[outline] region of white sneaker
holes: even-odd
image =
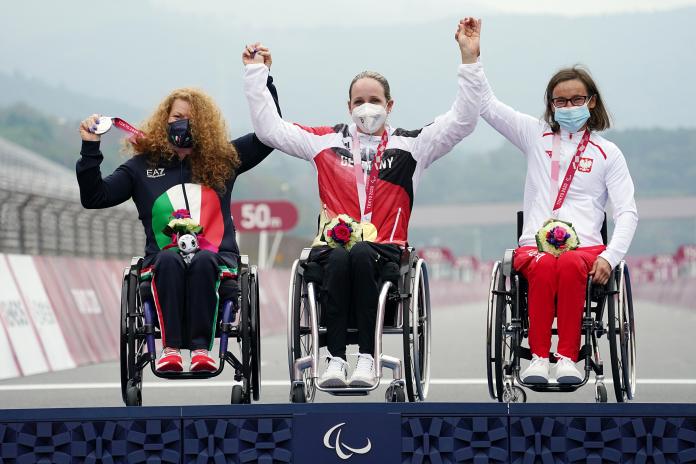
[[[358,356],[358,360],[355,368],[351,376],[349,383],[350,387],[372,387],[376,381],[375,369],[373,356],[369,354],[359,353]]]
[[[557,359],[554,375],[558,383],[565,384],[576,384],[582,382],[584,378],[580,372],[576,367],[574,362],[569,358],[561,355],[558,353],[554,353],[554,355]]]
[[[548,383],[549,373],[549,359],[540,357],[533,353],[533,357],[529,366],[520,376],[523,382],[533,384],[544,384]]]
[[[340,357],[334,357],[328,354],[327,359],[328,361],[326,369],[318,381],[318,385],[323,388],[332,388],[347,387],[347,369],[348,363]]]

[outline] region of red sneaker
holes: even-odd
[[[179,349],[167,347],[164,347],[160,357],[156,365],[156,370],[159,372],[183,372],[183,361]]]
[[[190,372],[215,372],[217,368],[215,361],[211,356],[210,358],[208,351],[204,349],[199,349],[191,351],[191,357]]]

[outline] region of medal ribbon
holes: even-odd
[[[375,190],[382,158],[384,152],[388,141],[388,133],[386,129],[382,134],[381,139],[374,157],[370,171],[370,176],[365,186],[364,175],[360,150],[359,135],[353,137],[353,151],[354,170],[355,174],[361,214],[361,222],[371,222],[371,218],[374,202]]]
[[[112,121],[114,125],[118,128],[122,130],[130,133],[137,137],[141,137],[144,136],[144,133],[130,124],[124,120],[120,118],[116,117],[111,117]]]
[[[590,136],[590,130],[586,129],[578,146],[575,154],[569,165],[562,183],[559,189],[558,183],[560,167],[560,135],[554,134],[551,164],[551,198],[556,198],[553,206],[552,215],[556,217],[566,197],[573,179],[578,167],[580,159],[584,152],[589,142]]]

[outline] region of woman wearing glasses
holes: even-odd
[[[636,229],[638,218],[634,197],[634,187],[624,156],[616,145],[602,137],[598,133],[610,127],[610,119],[597,86],[587,70],[577,66],[560,70],[551,77],[545,91],[545,111],[543,119],[518,112],[498,100],[486,80],[482,100],[481,117],[521,151],[528,162],[524,194],[524,226],[512,265],[528,280],[529,342],[533,357],[529,367],[520,376],[527,383],[547,383],[549,378],[549,360],[553,319],[557,316],[558,342],[554,355],[557,360],[554,376],[557,382],[570,384],[582,382],[583,377],[575,365],[579,352],[582,316],[588,272],[595,283],[604,284],[608,281],[611,271],[626,254]],[[603,245],[601,231],[607,200],[612,200],[615,229],[607,246]]]

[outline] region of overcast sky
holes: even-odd
[[[376,69],[388,76],[398,103],[394,124],[410,128],[422,126],[451,105],[458,52],[452,38],[457,18],[476,15],[484,18],[482,61],[499,97],[515,108],[533,115],[541,115],[543,87],[550,74],[560,67],[581,63],[590,67],[607,96],[617,128],[654,127],[694,127],[691,101],[696,101],[696,88],[692,84],[696,63],[691,45],[696,42],[696,0],[587,0],[572,2],[560,0],[295,0],[124,0],[113,2],[23,0],[3,3],[0,25],[0,79],[18,74],[58,89],[45,95],[32,89],[0,92],[0,107],[23,99],[45,113],[76,119],[92,112],[111,113],[118,102],[131,105],[119,114],[137,123],[173,88],[192,85],[209,92],[224,110],[234,134],[250,129],[242,82],[243,69],[239,56],[243,44],[260,39],[273,49],[273,67],[286,117],[309,125],[342,122],[347,116],[345,93],[350,78],[363,69]],[[78,114],[70,113],[81,95],[102,99]],[[483,143],[500,143],[481,127],[473,137]],[[77,97],[56,101],[55,93],[73,92]],[[687,104],[665,105],[676,100]]]
[[[453,14],[481,16],[487,14],[541,14],[579,16],[634,12],[661,11],[696,5],[696,0],[585,0],[572,2],[561,0],[483,0],[476,1],[454,0],[352,0],[348,2],[341,2],[322,0],[293,0],[289,1],[267,0],[256,0],[246,3],[224,0],[210,0],[195,2],[188,0],[152,0],[161,8],[207,16],[239,24],[257,23],[262,20],[273,26],[285,25],[313,27],[319,24],[335,24],[341,26],[356,24],[403,23],[429,21],[435,19],[451,18]]]

